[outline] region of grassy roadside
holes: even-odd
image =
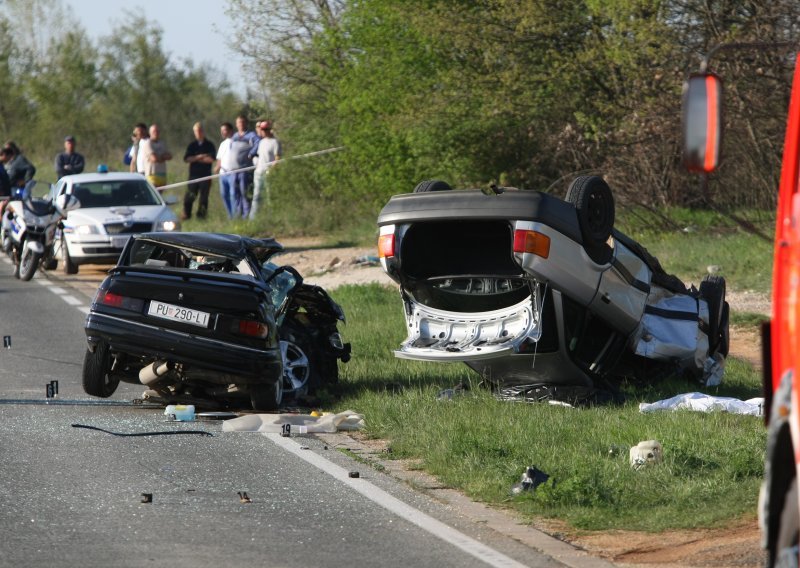
[[[637,404],[699,389],[681,379],[646,388],[627,387],[629,401],[621,407],[578,409],[501,402],[476,385],[477,376],[464,365],[429,364],[394,359],[390,350],[403,339],[404,327],[397,293],[376,285],[338,288],[334,294],[349,316],[345,332],[354,349],[353,360],[342,367],[343,395],[336,407],[354,409],[365,414],[369,436],[390,440],[393,456],[420,459],[423,468],[474,499],[510,507],[529,517],[557,517],[580,529],[599,530],[611,528],[654,531],[720,525],[755,510],[758,484],[763,473],[764,429],[760,419],[719,413],[708,415],[688,412],[639,414]],[[713,394],[747,399],[759,394],[759,377],[748,365],[732,360],[727,367],[724,386],[713,390]],[[645,439],[658,439],[664,447],[664,464],[648,470],[633,471],[628,464],[627,448]],[[512,497],[509,491],[527,465],[535,465],[554,480],[533,493]],[[463,380],[474,386],[468,393],[449,401],[437,401],[436,393]],[[624,450],[613,456],[608,451],[616,445]]]

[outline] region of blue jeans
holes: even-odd
[[[238,172],[234,174],[232,194],[233,194],[233,209],[234,217],[239,216],[246,219],[249,216],[250,206],[247,196],[247,189],[250,175],[249,172]]]
[[[233,196],[233,174],[224,174],[219,178],[220,184],[220,194],[229,219],[232,219],[234,214],[233,203],[234,203]]]

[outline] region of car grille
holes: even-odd
[[[152,230],[152,223],[144,222],[138,222],[127,225],[124,223],[110,223],[105,225],[106,234],[130,234],[135,233],[148,232]]]

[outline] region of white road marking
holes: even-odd
[[[40,278],[34,277],[34,281],[41,285],[46,287],[50,287],[53,286],[52,282],[45,278]]]
[[[59,295],[62,299],[70,305],[73,306],[79,306],[83,304],[84,303],[80,300],[71,295],[65,294],[63,295]]]
[[[87,315],[88,315],[90,311],[90,307],[88,306],[79,306],[77,309]]]
[[[384,508],[435,536],[495,568],[522,568],[526,566],[464,534],[419,510],[414,508],[364,479],[356,479],[350,478],[347,471],[338,465],[315,453],[305,450],[296,442],[279,434],[265,433],[264,435],[276,444],[333,477]]]
[[[63,288],[56,286],[48,286],[49,290],[54,293],[60,295],[67,294],[67,291]]]

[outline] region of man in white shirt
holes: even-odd
[[[264,194],[264,201],[268,206],[270,201],[268,177],[270,166],[279,160],[281,156],[281,148],[280,143],[274,136],[272,129],[272,125],[270,121],[262,121],[257,124],[261,138],[258,144],[254,176],[254,191],[251,208],[249,214],[249,219],[252,220],[256,218],[257,211],[262,199],[262,191]]]
[[[217,161],[215,173],[224,174],[219,177],[220,193],[229,219],[233,219],[233,174],[226,174],[226,172],[236,169],[236,158],[230,150],[231,144],[231,138],[233,134],[233,127],[231,123],[225,122],[220,127],[221,141],[216,156]]]

